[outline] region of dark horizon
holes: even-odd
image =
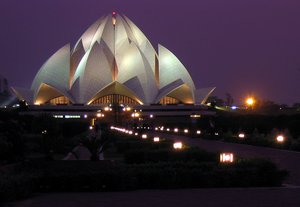
[[[100,17],[116,11],[129,17],[143,32],[156,49],[159,43],[171,50],[186,67],[193,79],[197,88],[215,86],[217,87],[216,91],[212,94],[224,98],[226,93],[230,93],[237,104],[241,103],[246,96],[251,94],[260,99],[289,104],[300,102],[300,42],[300,2],[295,0],[282,1],[278,0],[247,0],[243,1],[231,0],[225,2],[221,0],[204,0],[200,2],[196,0],[188,0],[183,2],[165,1],[137,1],[131,0],[124,2],[112,1],[104,3],[94,0],[85,1],[81,0],[69,0],[61,1],[55,0],[44,2],[36,0],[19,1],[15,0],[3,0],[0,4],[0,10],[1,14],[0,23],[2,27],[0,35],[1,41],[1,56],[2,64],[0,74],[7,78],[11,86],[16,86],[29,88],[35,75],[44,62],[56,51],[64,45],[70,42],[72,47],[87,28]]]

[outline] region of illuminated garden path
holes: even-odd
[[[214,152],[232,152],[235,156],[248,158],[255,157],[267,158],[272,160],[273,162],[277,164],[279,168],[287,170],[290,172],[290,177],[286,180],[286,184],[288,184],[300,186],[300,152],[290,151],[277,149],[273,148],[261,147],[248,145],[224,142],[220,141],[210,140],[206,140],[198,138],[191,138],[183,136],[168,134],[159,133],[159,136],[169,138],[180,141],[190,146],[196,146],[207,151]]]

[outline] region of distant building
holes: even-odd
[[[8,82],[6,78],[4,78],[1,74],[0,77],[0,94],[5,95],[9,95],[9,91]]]
[[[13,90],[19,99],[24,100],[29,104],[33,104],[38,105],[43,104],[55,105],[68,104],[97,105],[120,104],[130,105],[173,104],[203,104],[215,87],[200,89],[196,89],[193,81],[190,75],[184,66],[174,54],[162,45],[158,45],[158,51],[157,53],[150,42],[137,26],[130,20],[126,17],[115,13],[101,18],[93,24],[86,30],[72,49],[70,48],[70,44],[65,45],[54,54],[45,62],[36,75],[32,84],[31,89],[25,89],[14,87]]]
[[[13,97],[11,95],[9,88],[8,80],[1,75],[0,76],[0,107],[2,107],[10,104],[11,102],[12,104]]]

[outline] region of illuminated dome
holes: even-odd
[[[154,49],[150,42],[137,26],[125,16],[114,13],[99,19],[86,30],[77,42],[73,49],[70,48],[70,44],[65,45],[54,54],[45,62],[36,75],[34,79],[30,90],[14,87],[13,90],[19,99],[25,100],[30,104],[74,104],[97,105],[112,103],[122,103],[130,105],[145,104],[143,105],[156,104],[174,104],[178,103],[189,104],[200,104],[205,102],[208,96],[215,88],[207,88],[196,90],[193,80],[184,66],[173,53],[161,45],[158,46],[158,54]]]

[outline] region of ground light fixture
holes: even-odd
[[[131,116],[134,118],[137,118],[141,115],[139,113],[135,112],[134,114],[133,112]]]
[[[160,140],[160,138],[158,137],[154,137],[153,140],[155,142],[159,142]]]
[[[198,130],[197,129],[196,134],[201,134],[201,132],[202,131]]]
[[[282,135],[278,135],[276,138],[277,142],[279,143],[283,143],[285,139],[286,138]]]
[[[232,163],[234,159],[234,157],[233,153],[220,153],[220,162],[223,163]]]
[[[188,133],[188,129],[184,129],[184,133]]]
[[[238,137],[242,139],[245,138],[245,134],[244,133],[240,133],[239,132]]]
[[[173,144],[173,148],[177,150],[180,149],[182,149],[183,145],[182,142],[176,142]]]
[[[174,131],[175,132],[177,133],[178,132],[178,128],[175,128]]]
[[[107,106],[108,107],[104,107],[104,111],[112,111],[112,109],[111,108]]]
[[[142,139],[147,139],[147,134],[142,134]]]

